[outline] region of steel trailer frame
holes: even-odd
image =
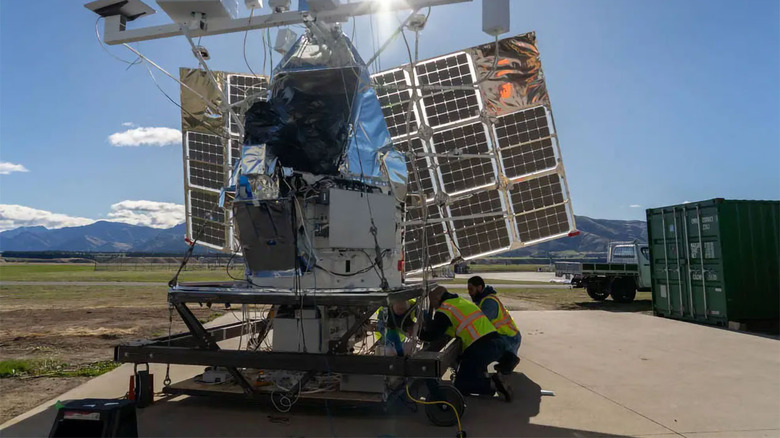
[[[444,345],[435,345],[406,357],[348,354],[346,350],[347,341],[362,327],[379,308],[400,301],[420,297],[423,292],[422,285],[410,285],[387,291],[372,289],[333,291],[306,291],[298,294],[285,290],[257,288],[246,282],[239,281],[228,283],[191,283],[176,285],[168,291],[168,304],[178,312],[189,331],[148,340],[143,340],[117,345],[114,352],[114,360],[123,363],[145,364],[152,363],[213,366],[225,367],[242,390],[244,399],[263,399],[269,397],[269,393],[253,386],[238,368],[305,372],[296,386],[301,387],[318,373],[338,373],[412,378],[438,382],[450,367],[454,367],[460,351],[460,342],[454,338]],[[367,309],[344,334],[339,340],[332,342],[327,353],[268,352],[260,351],[224,350],[219,347],[218,342],[240,336],[246,332],[248,323],[256,329],[265,320],[259,319],[232,323],[206,329],[186,305],[195,303],[210,305],[217,304],[323,305],[363,306]],[[168,394],[207,395],[226,395],[224,390],[215,391],[166,385],[163,391]],[[340,391],[318,393],[313,399],[339,402],[351,399]],[[366,393],[367,397],[354,397],[353,402],[387,402],[391,397],[369,397],[376,394]],[[401,388],[388,388],[387,394]],[[236,392],[231,395],[242,396]]]

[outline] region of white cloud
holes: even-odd
[[[5,175],[9,174],[13,172],[28,172],[29,170],[20,164],[16,164],[8,162],[0,161],[0,175]]]
[[[638,204],[632,204],[628,206],[631,208],[641,208],[642,206]]]
[[[107,221],[117,222],[163,229],[172,227],[185,221],[184,206],[179,204],[141,200],[127,200],[111,205]],[[50,229],[88,225],[95,222],[95,219],[71,216],[19,205],[0,204],[0,232],[26,226],[43,226]]]
[[[114,146],[141,146],[145,145],[152,146],[163,146],[181,143],[181,132],[175,129],[163,127],[138,127],[124,131],[112,134],[108,138],[109,143]]]
[[[185,221],[185,215],[184,206],[179,204],[142,200],[127,200],[112,205],[108,217],[110,221],[147,226],[155,228],[170,228]]]
[[[129,127],[135,127],[136,125],[132,122],[124,122],[123,121],[122,126]]]
[[[86,225],[95,222],[93,219],[65,215],[18,205],[0,204],[0,231],[3,231],[24,226],[43,226],[50,229]]]

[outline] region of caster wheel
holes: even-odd
[[[465,400],[461,393],[454,387],[450,385],[438,384],[435,391],[430,394],[428,401],[432,402],[441,401],[447,401],[449,404],[440,403],[425,405],[425,412],[427,417],[434,425],[444,427],[452,426],[457,424],[458,416],[462,418],[465,411]],[[457,411],[457,417],[453,408],[454,406]]]

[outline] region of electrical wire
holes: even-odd
[[[113,58],[123,63],[128,64],[128,68],[129,68],[142,62],[142,60],[139,56],[135,61],[128,61],[117,56],[113,54],[108,50],[100,36],[99,31],[98,25],[100,20],[104,18],[104,17],[99,16],[95,23],[95,32],[97,40],[100,44],[100,45],[107,54]]]
[[[462,426],[460,418],[460,414],[453,404],[446,401],[439,401],[431,402],[423,400],[419,400],[413,397],[412,396],[409,390],[409,386],[407,383],[406,388],[406,393],[409,399],[416,403],[424,405],[438,405],[443,404],[451,408],[455,414],[457,422],[458,430],[458,437],[465,436]]]
[[[246,45],[249,29],[247,29],[244,34],[243,41],[243,58],[248,69],[255,77],[259,77],[254,71],[251,67],[248,61],[246,53]],[[249,21],[248,23],[251,27],[251,22],[256,8],[251,8],[250,12]]]

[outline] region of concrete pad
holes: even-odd
[[[678,433],[768,430],[780,435],[780,342],[774,339],[645,315],[626,313],[549,311],[545,312],[512,312],[524,336],[521,355],[545,368],[664,426]]]
[[[654,436],[724,437],[729,436],[780,436],[780,341],[643,315],[588,311],[528,311],[513,313],[524,334],[521,363],[511,379],[516,399],[508,404],[497,399],[467,398],[468,408],[462,422],[469,436]],[[404,408],[389,414],[379,409],[296,404],[291,413],[281,414],[266,405],[217,399],[182,396],[160,400],[151,407],[139,411],[139,432],[145,436],[451,436],[456,429],[433,427],[421,411],[415,414]],[[57,398],[61,400],[92,397],[119,397],[125,394],[132,365],[125,365]],[[1,436],[46,436],[55,416],[52,401],[1,426]],[[171,366],[174,382],[202,372],[202,367]],[[152,366],[158,391],[165,374],[164,364]],[[539,389],[553,390],[556,397],[540,397]],[[227,314],[212,324],[229,323],[234,316]]]

